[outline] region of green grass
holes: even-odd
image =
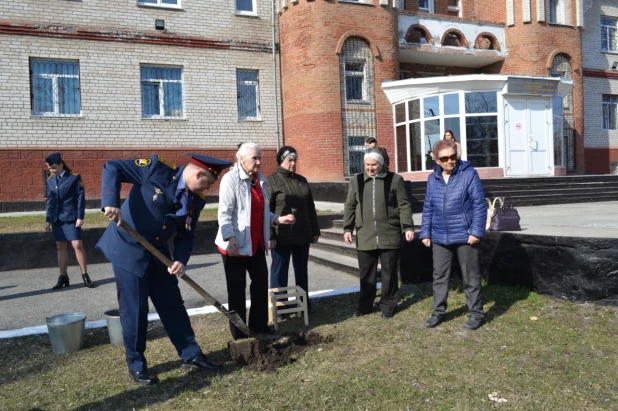
[[[76,354],[53,355],[47,334],[0,341],[0,410],[392,410],[602,410],[618,408],[618,322],[616,308],[556,301],[520,288],[489,286],[484,287],[485,308],[490,322],[474,333],[462,330],[467,317],[461,284],[455,283],[450,294],[448,321],[431,331],[422,325],[431,310],[431,285],[406,286],[402,294],[399,312],[392,320],[383,320],[378,313],[355,319],[350,318],[359,294],[347,295],[317,300],[317,312],[310,317],[311,329],[335,339],[322,350],[310,349],[295,362],[272,373],[248,372],[231,363],[226,350],[229,334],[224,318],[219,314],[191,317],[197,339],[205,353],[227,365],[221,374],[182,371],[175,350],[157,323],[152,326],[146,354],[151,368],[161,379],[159,386],[141,387],[131,382],[126,371],[123,349],[107,344],[106,330],[87,330],[84,349]],[[291,332],[303,329],[300,319],[291,319],[282,323],[280,332]],[[495,391],[506,403],[492,402],[488,396]]]
[[[0,217],[0,234],[44,231],[45,219],[45,215],[27,215],[29,216],[9,217]],[[104,216],[102,212],[88,212],[85,217],[84,228],[105,227],[109,224],[109,220]],[[205,208],[200,214],[199,221],[212,221],[217,220],[218,209],[214,208]],[[321,210],[317,212],[320,215],[334,214],[329,210]]]

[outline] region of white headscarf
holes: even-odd
[[[376,152],[369,152],[364,155],[364,160],[368,159],[366,158],[371,158],[375,160],[381,164],[382,166],[384,163],[384,157],[380,154]]]

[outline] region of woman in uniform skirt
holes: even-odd
[[[52,232],[57,245],[58,261],[60,273],[57,283],[52,289],[56,290],[69,285],[69,278],[67,273],[68,261],[68,243],[71,242],[76,254],[77,260],[81,269],[83,282],[86,287],[92,288],[92,283],[87,273],[87,267],[86,256],[82,240],[82,232],[81,227],[84,221],[85,207],[85,194],[82,180],[79,174],[71,171],[62,158],[60,153],[56,152],[49,155],[46,159],[47,166],[50,173],[46,186],[47,198],[45,231]]]

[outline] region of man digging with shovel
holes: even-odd
[[[147,327],[148,297],[151,299],[170,339],[182,360],[182,368],[196,368],[217,371],[221,370],[223,366],[214,364],[205,357],[196,341],[181,295],[177,278],[185,274],[186,266],[191,254],[199,215],[205,204],[204,190],[208,190],[216,181],[221,171],[231,166],[231,162],[190,153],[190,162],[185,166],[177,167],[155,155],[149,158],[130,160],[113,160],[105,163],[102,178],[102,209],[107,217],[118,224],[110,224],[96,246],[112,264],[116,281],[118,301],[129,373],[135,382],[146,385],[157,383],[157,377],[149,372],[145,356]],[[168,267],[137,241],[133,236],[138,236],[129,227],[142,236],[166,257],[173,261]],[[120,196],[121,183],[132,183],[133,187],[121,209]],[[171,257],[167,241],[175,233],[173,257]]]

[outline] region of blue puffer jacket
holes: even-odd
[[[429,238],[433,242],[441,245],[464,244],[468,242],[469,234],[479,238],[484,237],[487,211],[487,207],[483,187],[477,172],[469,162],[459,160],[447,184],[442,176],[442,168],[438,165],[428,179],[426,195],[424,203],[420,239]]]

